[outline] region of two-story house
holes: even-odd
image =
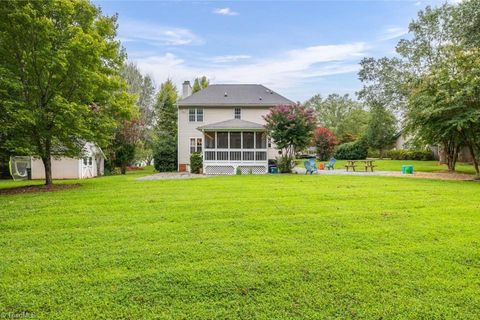
[[[203,156],[203,173],[208,174],[235,174],[238,166],[243,173],[268,173],[268,159],[274,159],[279,154],[274,145],[268,141],[264,126],[263,116],[269,112],[269,108],[278,105],[291,104],[295,103],[262,85],[252,84],[220,84],[212,85],[191,95],[190,81],[186,81],[183,85],[182,92],[182,99],[178,101],[178,171],[189,171],[190,155],[194,152],[201,152]]]

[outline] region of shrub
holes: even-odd
[[[278,169],[280,173],[291,173],[293,168],[295,165],[294,157],[292,156],[281,156],[283,157],[278,157],[276,158],[276,162]]]
[[[388,157],[394,160],[425,160],[423,161],[430,160],[434,160],[434,156],[432,151],[428,150],[391,150],[387,152],[387,157]]]
[[[366,159],[368,152],[368,148],[365,142],[360,140],[361,141],[345,143],[337,147],[335,154],[335,158],[341,160],[357,160]]]
[[[175,137],[162,136],[158,142],[155,147],[153,156],[154,160],[154,166],[157,171],[162,172],[170,172],[177,171],[177,145]]]
[[[380,151],[378,150],[369,148],[368,151],[368,157],[371,158],[380,158]]]
[[[121,174],[126,174],[126,170],[128,165],[130,165],[133,161],[135,157],[135,146],[134,144],[130,144],[124,143],[126,144],[120,144],[116,146],[115,155],[115,165],[120,167]]]
[[[320,161],[327,161],[334,152],[335,147],[337,143],[337,140],[333,132],[327,128],[316,128],[314,135],[314,142],[316,149],[316,154]]]
[[[242,172],[240,167],[237,167],[236,170],[236,175],[242,175]]]
[[[195,152],[191,154],[190,159],[190,165],[191,173],[199,174],[201,170],[203,167],[203,162],[201,153],[197,152]]]

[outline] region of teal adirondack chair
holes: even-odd
[[[329,162],[326,166],[325,168],[329,170],[333,170],[334,169],[334,165],[336,161],[336,160],[333,156],[329,161]]]
[[[304,161],[304,165],[306,170],[306,174],[311,173],[309,174],[318,173],[318,171],[315,164],[315,159],[309,159],[311,160],[306,160]]]

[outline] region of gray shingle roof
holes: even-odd
[[[264,125],[248,121],[237,119],[233,119],[220,122],[205,125],[197,128],[199,130],[243,130],[264,130]]]
[[[179,107],[190,106],[266,106],[273,106],[283,104],[293,104],[294,102],[276,93],[262,85],[256,84],[218,84],[214,85],[210,85],[206,88],[195,93],[177,102]]]

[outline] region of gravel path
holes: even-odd
[[[458,173],[442,172],[416,172],[413,174],[403,174],[397,171],[376,171],[372,172],[358,171],[354,172],[350,171],[348,172],[344,169],[337,169],[333,170],[319,170],[317,175],[341,175],[364,176],[390,176],[410,178],[438,179],[441,180],[473,180],[475,175]],[[306,172],[305,168],[295,167],[293,170],[294,173],[303,174]]]
[[[144,181],[160,180],[171,179],[182,179],[203,178],[207,178],[208,176],[200,174],[194,174],[187,172],[165,172],[161,173],[158,173],[151,175],[143,177],[138,178],[135,180]]]
[[[318,170],[318,174],[321,175],[348,175],[369,176],[374,176],[385,175],[393,173],[394,172],[388,171],[376,171],[372,172],[358,171],[348,171],[348,172],[344,169],[336,169],[334,170]],[[305,168],[297,167],[296,166],[293,170],[294,173],[303,174],[307,173]]]

